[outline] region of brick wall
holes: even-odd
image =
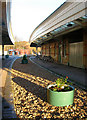
[[[56,61],[58,61],[58,40],[57,42],[53,42],[49,43],[49,42],[43,45],[42,45],[41,49],[42,53],[42,56],[46,55],[44,56],[50,56]],[[56,51],[55,49],[56,47]]]
[[[60,61],[58,60],[59,50],[59,44],[60,44],[62,43],[58,43],[58,41],[53,42],[49,43],[49,42],[43,45],[42,45],[41,49],[42,53],[42,56],[51,56],[56,62]],[[61,55],[63,56],[61,56],[62,62],[64,64],[68,64],[69,58],[69,48],[68,39],[65,39],[64,41],[66,44],[66,56]],[[62,49],[63,49],[63,45],[62,44]],[[63,51],[64,50],[62,50],[62,51]]]
[[[50,43],[50,55],[53,59],[54,57],[54,42]]]
[[[42,45],[42,56],[44,56],[46,52],[45,48],[47,47],[44,45]]]
[[[46,54],[44,55],[49,56],[49,43],[45,45],[46,47],[46,53],[45,51]]]

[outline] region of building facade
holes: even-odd
[[[37,45],[41,45],[41,52],[42,56],[50,56],[57,62],[62,64],[69,65],[75,67],[86,69],[87,69],[87,2],[82,3],[82,2],[66,2],[56,10],[36,28],[31,35],[30,39],[30,43],[33,43]]]
[[[87,68],[87,31],[82,29],[75,31],[68,34],[62,36],[58,38],[52,39],[51,40],[47,42],[42,44],[41,47],[42,52],[42,56],[52,56],[50,57],[54,58],[55,61],[59,63],[72,66],[82,68]]]
[[[29,55],[30,55],[31,52],[30,49],[9,49],[8,53],[9,51],[9,55],[26,55],[24,54]]]

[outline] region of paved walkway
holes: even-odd
[[[0,109],[1,107],[0,112],[0,120],[2,117],[2,120],[4,119],[8,119],[17,118],[15,113],[14,110],[13,97],[11,85],[11,77],[10,72],[8,72],[4,69],[7,68],[11,69],[13,62],[19,57],[17,56],[10,56],[9,58],[2,60],[2,58],[0,55],[0,79],[1,77],[0,82]]]
[[[43,67],[56,74],[60,76],[65,76],[63,77],[68,76],[70,80],[70,81],[75,82],[75,84],[82,88],[87,90],[87,71],[83,69],[72,67],[65,65],[55,63],[49,62],[44,61],[37,58],[37,57],[34,56],[29,59],[31,60],[35,63]]]

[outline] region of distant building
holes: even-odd
[[[29,55],[30,54],[30,50],[28,49],[9,49],[9,55],[26,55],[24,54]]]

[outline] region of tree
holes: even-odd
[[[28,42],[24,41],[17,41],[19,42],[15,42],[14,47],[14,49],[29,49],[30,47],[28,46],[30,46]]]

